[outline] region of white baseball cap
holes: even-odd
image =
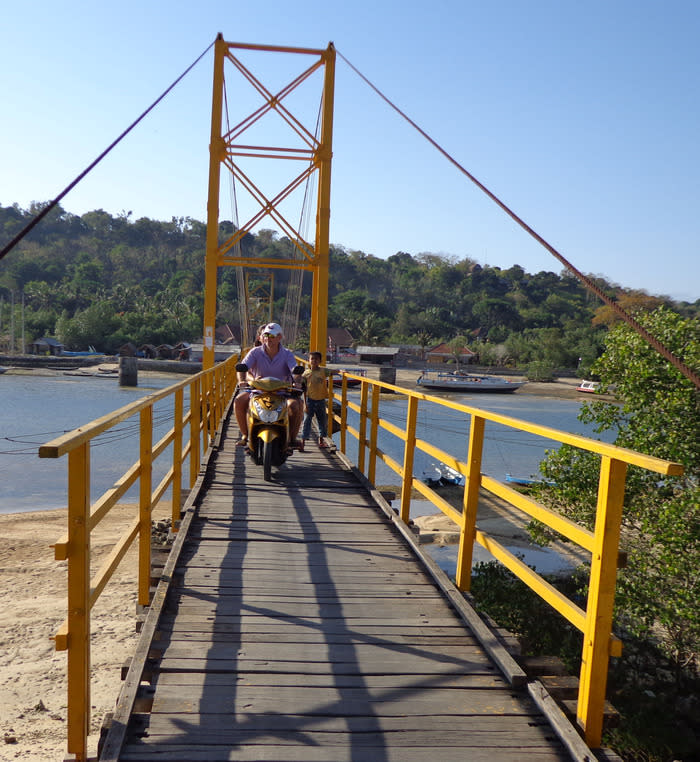
[[[277,323],[269,323],[262,329],[261,334],[262,335],[266,334],[270,334],[274,336],[282,335],[283,332],[281,326]]]

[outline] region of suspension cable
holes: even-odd
[[[563,255],[536,232],[532,228],[443,148],[385,95],[366,77],[336,48],[337,55],[373,90],[394,110],[429,142],[450,162],[517,223],[522,228],[556,258],[590,290],[606,304],[625,322],[629,325],[697,387],[700,388],[700,376],[692,370],[643,327],[614,300],[609,297],[589,278],[572,265]]]
[[[178,78],[123,132],[82,172],[56,197],[40,212],[5,246],[0,251],[0,260],[36,226],[100,161],[140,122],[156,107],[160,102],[194,67],[216,43],[212,42]]]

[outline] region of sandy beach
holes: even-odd
[[[66,596],[66,562],[55,562],[50,545],[62,535],[66,526],[66,510],[33,513],[0,514],[0,532],[4,539],[0,549],[1,590],[3,614],[0,626],[0,760],[23,760],[27,762],[60,762],[65,756],[66,740],[66,654],[55,651],[52,636],[65,618]],[[89,752],[95,755],[102,716],[113,708],[120,689],[120,668],[136,644],[135,616],[125,616],[123,612],[135,612],[136,589],[134,547],[93,610],[92,691],[93,709]],[[118,506],[98,528],[93,537],[93,569],[97,569],[114,540],[134,517],[135,506]],[[537,394],[542,396],[584,398],[575,389],[577,378],[548,383],[526,384],[516,394]],[[421,519],[422,532],[435,533],[434,542],[454,542],[455,528],[444,516]],[[414,389],[419,371],[399,369],[396,384]],[[169,505],[156,509],[154,519],[169,516]],[[378,368],[370,366],[368,376],[378,377]]]
[[[51,511],[0,515],[0,533],[4,539],[0,547],[1,596],[3,613],[0,624],[0,760],[22,760],[34,762],[59,762],[64,759],[66,746],[66,653],[55,651],[52,636],[65,619],[67,564],[54,561],[51,545],[65,532],[68,511]],[[135,548],[133,547],[92,611],[92,724],[90,753],[95,755],[102,716],[114,707],[120,687],[120,668],[136,644],[135,616],[125,616],[123,612],[136,612]],[[95,531],[93,537],[93,571],[99,566],[114,541],[134,518],[135,506],[117,506]],[[157,506],[154,518],[169,517],[170,505]]]

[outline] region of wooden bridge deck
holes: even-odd
[[[188,510],[166,568],[151,608],[100,760],[214,762],[236,760],[372,761],[453,760],[563,760],[571,755],[527,691],[512,687],[464,620],[465,602],[457,592],[448,598],[436,582],[435,573],[422,564],[400,530],[339,458],[312,445],[305,454],[295,454],[270,484],[262,481],[262,469],[253,465],[224,430],[215,448],[200,496]]]

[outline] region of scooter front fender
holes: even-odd
[[[283,433],[279,427],[260,427],[256,433],[258,438],[265,442],[265,443],[273,441],[273,440],[281,437]]]

